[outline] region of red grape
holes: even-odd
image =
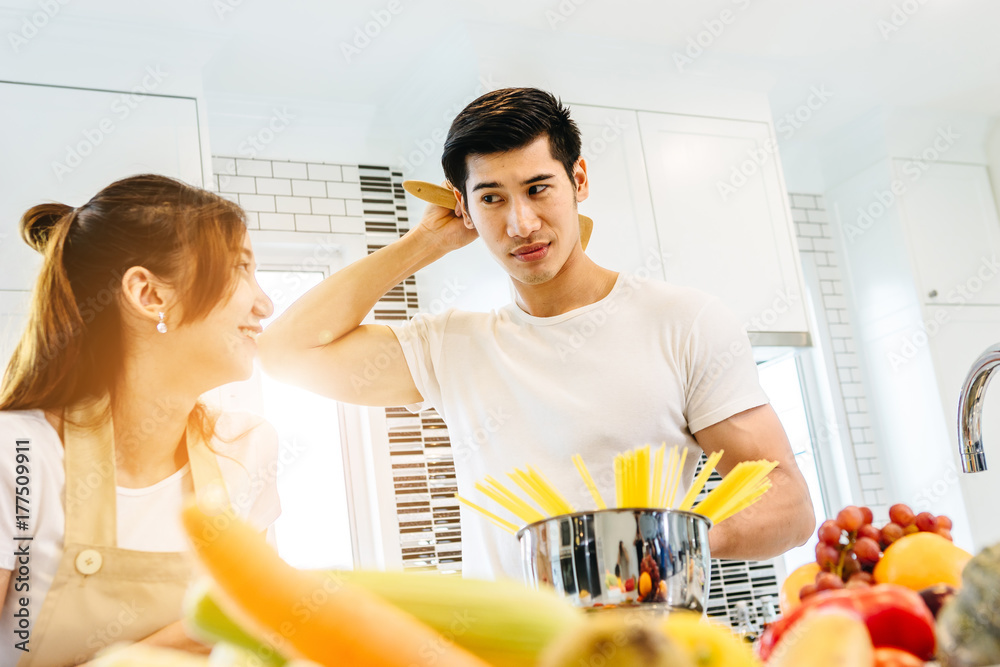
[[[877,528],[870,524],[866,524],[859,529],[857,534],[858,538],[866,537],[878,542],[881,537],[881,531]]]
[[[892,543],[904,536],[904,529],[898,524],[894,522],[890,522],[881,529],[881,543],[886,546]]]
[[[938,528],[935,532],[939,535],[949,540],[949,541],[953,541],[951,530]]]
[[[818,531],[818,537],[820,541],[835,547],[839,545],[842,533],[842,529],[835,520],[826,520],[821,525]]]
[[[868,572],[859,572],[854,574],[850,576],[850,581],[859,581],[864,583],[868,585],[874,585],[874,578],[872,574]]]
[[[952,520],[948,517],[944,515],[939,515],[936,520],[936,527],[939,529],[945,529],[950,531],[953,526]]]
[[[863,518],[865,524],[872,524],[874,518],[872,510],[867,507],[863,506],[859,508],[862,512]]]
[[[837,565],[840,555],[838,549],[826,543],[820,542],[816,548],[816,561],[822,570],[826,570],[831,569]]]
[[[807,584],[800,589],[799,594],[800,600],[803,600],[808,597],[815,594],[817,592],[817,588],[815,584]]]
[[[915,524],[920,532],[931,532],[935,530],[937,525],[936,518],[932,513],[924,511],[919,514],[915,517]]]
[[[867,588],[872,585],[865,581],[852,576],[850,580],[845,584],[845,588],[850,589]]]
[[[827,590],[834,590],[844,588],[844,583],[839,576],[831,572],[821,572],[816,579],[816,587],[818,591]]]
[[[839,526],[850,533],[858,530],[864,522],[864,516],[859,508],[855,506],[848,506],[839,512],[836,521]]]
[[[881,553],[878,542],[871,538],[867,537],[861,537],[856,542],[854,546],[854,550],[859,560],[865,563],[875,563],[879,560]]]
[[[852,575],[862,570],[861,564],[858,557],[854,551],[850,550],[845,550],[843,559],[842,560],[842,576],[846,581]]]
[[[914,515],[911,509],[907,505],[900,503],[890,506],[889,514],[890,520],[904,528],[910,525],[914,520]]]

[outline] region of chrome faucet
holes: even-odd
[[[960,395],[959,410],[959,449],[964,473],[985,471],[987,469],[981,434],[982,401],[993,372],[1000,363],[1000,344],[996,344],[987,349],[974,363],[965,381]]]

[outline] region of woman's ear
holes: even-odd
[[[154,326],[160,322],[159,313],[169,314],[175,296],[172,289],[156,277],[154,273],[144,267],[135,266],[128,269],[122,277],[122,284],[123,314],[126,312],[145,321],[149,321]]]

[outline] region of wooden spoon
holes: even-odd
[[[402,183],[405,190],[414,196],[429,203],[454,210],[457,205],[457,201],[452,190],[429,182],[413,180],[407,180]],[[593,228],[593,220],[587,216],[580,214],[579,217],[581,244],[583,249],[586,250]]]

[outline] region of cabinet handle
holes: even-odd
[[[936,289],[932,289],[927,295],[931,298],[935,298],[938,296],[938,292]]]

